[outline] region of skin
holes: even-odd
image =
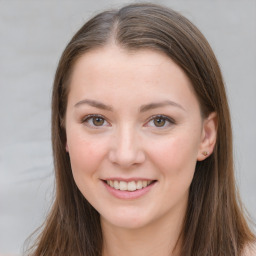
[[[74,179],[79,189],[85,197],[100,214],[104,239],[103,256],[118,255],[171,255],[178,255],[182,238],[180,235],[187,205],[189,187],[194,174],[196,162],[203,160],[211,154],[216,140],[216,116],[214,112],[202,120],[199,103],[193,91],[191,83],[183,71],[168,57],[161,53],[151,50],[141,50],[134,52],[129,52],[114,45],[108,45],[104,47],[88,52],[77,60],[71,78],[65,122],[67,138],[66,150],[69,152]],[[146,194],[136,199],[121,199],[114,196],[106,189],[105,180],[114,177],[127,179],[131,178],[147,179],[156,181]],[[151,109],[148,104],[163,102],[165,103]],[[99,120],[87,115],[101,115]],[[164,117],[156,118],[156,114],[166,116],[169,120]],[[103,109],[101,104],[107,105],[108,109]],[[208,156],[204,156],[203,151],[208,151]],[[170,100],[173,104],[165,104]],[[161,127],[157,126],[159,120]]]

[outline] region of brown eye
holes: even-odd
[[[91,128],[99,128],[111,125],[106,121],[107,120],[103,117],[98,115],[89,115],[85,117],[82,121],[82,123]]]
[[[147,127],[152,127],[162,129],[166,128],[171,127],[171,126],[176,124],[175,120],[173,118],[163,115],[154,115],[156,116],[152,116],[148,122],[146,124]]]
[[[103,118],[99,117],[93,117],[92,120],[93,125],[98,126],[102,126],[103,125],[105,120]]]
[[[165,126],[166,122],[166,119],[165,119],[161,117],[156,117],[158,118],[153,119],[153,122],[156,127],[161,127]]]

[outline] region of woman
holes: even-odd
[[[246,222],[234,179],[232,149],[232,136],[229,110],[221,73],[214,54],[206,40],[196,27],[181,15],[167,8],[151,4],[133,4],[120,9],[103,12],[86,23],[76,34],[65,49],[58,66],[54,82],[52,108],[52,138],[56,179],[56,199],[31,255],[84,255],[88,256],[139,255],[183,256],[192,255],[212,256],[221,255],[256,255],[253,246],[255,239]]]

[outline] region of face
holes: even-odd
[[[129,228],[139,228],[161,220],[168,220],[185,212],[187,204],[188,192],[194,173],[197,160],[202,160],[202,150],[205,136],[204,121],[201,116],[199,104],[189,80],[181,69],[169,58],[163,54],[152,50],[140,50],[132,53],[114,46],[108,46],[85,54],[76,62],[72,74],[65,121],[67,140],[66,150],[69,152],[74,180],[83,195],[100,214],[102,221],[118,227]]]

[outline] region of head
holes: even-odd
[[[78,189],[72,173],[67,137],[67,111],[70,93],[72,92],[72,79],[77,67],[85,57],[96,56],[106,52],[114,47],[115,52],[121,51],[120,55],[132,58],[136,56],[156,56],[178,70],[185,80],[190,89],[200,113],[199,125],[203,125],[207,118],[212,119],[215,126],[216,134],[211,147],[208,147],[209,155],[204,157],[202,148],[201,155],[196,156],[196,160],[188,189],[188,198],[183,229],[184,233],[194,236],[199,235],[205,224],[211,230],[215,230],[216,217],[222,206],[219,203],[220,198],[225,201],[234,199],[234,188],[231,129],[229,112],[226,95],[220,70],[214,54],[205,38],[196,27],[185,18],[172,10],[149,4],[135,4],[123,8],[119,10],[107,11],[98,15],[85,24],[74,36],[64,51],[58,66],[54,82],[52,108],[52,138],[55,168],[56,172],[56,204],[63,222],[76,223],[90,217],[91,223],[85,226],[99,242],[101,236],[98,212],[91,206]],[[229,201],[227,205],[233,205]],[[185,237],[184,243],[188,243]],[[168,152],[165,152],[167,158]],[[116,157],[112,155],[112,159]]]

